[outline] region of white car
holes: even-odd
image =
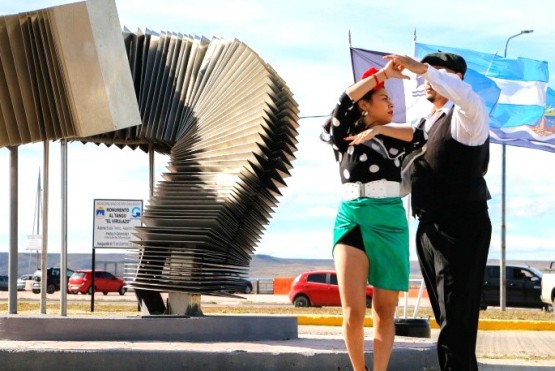
[[[541,286],[541,300],[545,305],[545,309],[552,312],[555,304],[555,262],[551,262],[549,270],[548,268],[545,272],[544,271]]]

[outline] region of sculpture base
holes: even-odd
[[[9,315],[0,317],[0,339],[15,340],[76,341],[244,341],[298,339],[297,317],[275,316],[211,316],[195,317],[166,315],[156,316],[128,317],[65,317]]]

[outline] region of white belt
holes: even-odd
[[[354,183],[346,183],[342,184],[342,197],[343,201],[347,201],[362,197],[377,198],[400,197],[401,184],[399,182],[383,180],[384,179],[365,183],[358,182]]]

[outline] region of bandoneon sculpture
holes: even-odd
[[[199,295],[228,295],[238,287],[239,279],[247,274],[251,257],[271,216],[291,169],[297,142],[298,107],[285,83],[273,69],[243,42],[163,32],[121,30],[114,2],[94,0],[8,16],[0,17],[0,146],[12,146],[39,141],[62,139],[155,151],[170,155],[167,169],[144,210],[141,226],[133,233],[137,238],[129,252],[125,279],[136,292],[141,304],[152,314],[169,313],[162,299],[163,292]]]

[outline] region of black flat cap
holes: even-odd
[[[423,63],[427,63],[433,66],[439,66],[447,68],[460,73],[464,76],[467,70],[467,66],[466,62],[463,57],[452,53],[437,52],[426,55],[421,61]]]

